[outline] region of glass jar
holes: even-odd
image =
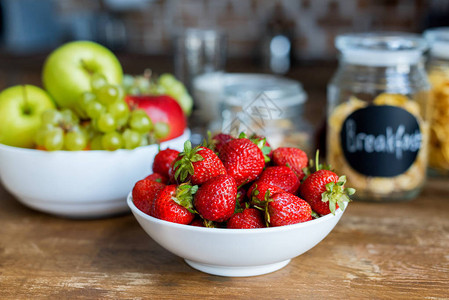
[[[432,114],[430,125],[429,152],[429,170],[431,175],[449,175],[449,27],[443,27],[426,30],[424,35],[430,46],[429,58],[427,68],[429,78],[432,88],[433,105]]]
[[[360,200],[393,201],[411,199],[417,195],[425,181],[428,151],[429,111],[430,87],[423,63],[422,54],[427,48],[426,40],[417,35],[398,33],[366,33],[364,34],[347,34],[338,36],[335,42],[337,49],[341,52],[339,67],[328,86],[327,129],[327,161],[339,174],[347,175],[348,185],[357,189],[356,198]]]
[[[224,84],[221,102],[221,122],[219,130],[236,135],[240,132],[245,132],[250,135],[254,134],[266,136],[272,147],[299,147],[309,155],[312,150],[312,128],[303,115],[303,109],[307,96],[299,82],[279,76],[264,74],[232,74],[228,73]]]

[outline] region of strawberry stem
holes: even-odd
[[[176,170],[174,176],[176,180],[181,182],[185,182],[188,176],[194,175],[194,169],[193,162],[197,162],[203,160],[203,157],[197,153],[200,149],[200,145],[192,149],[191,141],[187,140],[184,144],[184,150],[179,155],[180,159],[176,161],[173,167]]]
[[[320,170],[321,166],[319,163],[319,148],[316,152],[315,161],[315,165],[316,163],[315,167],[316,171]]]
[[[193,195],[197,192],[198,188],[198,186],[196,185],[192,186],[189,184],[185,183],[183,184],[182,184],[177,187],[175,197],[172,198],[176,203],[184,207],[192,213],[196,213],[198,212],[194,209],[193,200]]]
[[[346,182],[346,176],[342,175],[344,176],[340,176],[337,182],[330,182],[326,184],[326,191],[322,193],[322,202],[329,202],[329,208],[331,212],[335,215],[336,208],[337,204],[343,211],[344,207],[344,202],[349,202],[352,200],[348,197],[355,193],[355,189],[351,188],[345,188],[344,185]]]
[[[262,151],[264,157],[265,163],[267,163],[271,161],[269,155],[271,152],[271,147],[267,146],[267,141],[265,137],[261,137],[256,135],[257,134],[253,134],[249,139],[255,144],[259,147],[258,148]],[[241,135],[242,137],[242,132]]]

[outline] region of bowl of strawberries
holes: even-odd
[[[198,270],[215,275],[236,277],[261,275],[275,271],[285,266],[295,257],[311,249],[327,236],[341,218],[354,190],[345,186],[346,176],[339,176],[318,161],[311,163],[303,150],[290,147],[270,148],[266,138],[255,135],[248,137],[243,134],[237,137],[221,133],[211,138],[207,143],[194,147],[186,140],[182,152],[172,149],[161,150],[155,155],[151,174],[136,182],[127,199],[127,203],[138,222],[149,236],[167,250],[183,258],[187,264]]]

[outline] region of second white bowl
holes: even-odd
[[[20,201],[27,206],[40,211],[61,216],[75,218],[91,218],[104,217],[129,211],[126,202],[126,196],[136,182],[151,173],[153,160],[158,151],[158,145],[151,145],[129,150],[122,149],[114,151],[45,151],[12,147],[0,144],[0,177],[4,187]],[[161,149],[170,148],[182,151],[184,142],[190,137],[190,131],[186,130],[183,135],[177,138],[161,143]]]

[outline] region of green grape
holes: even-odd
[[[102,139],[103,135],[101,134],[97,134],[91,139],[90,146],[90,150],[104,150],[102,144]]]
[[[80,97],[79,104],[80,102],[81,109],[82,107],[85,111],[87,109],[88,105],[91,101],[95,101],[97,97],[94,93],[90,92],[84,92]]]
[[[143,134],[139,137],[141,137],[140,144],[139,146],[146,146],[150,144],[149,140],[149,136],[148,133],[144,133],[146,134]]]
[[[127,127],[128,119],[128,117],[123,117],[125,118],[116,118],[117,128],[122,128]]]
[[[183,85],[179,83],[175,84],[173,84],[173,85],[169,87],[165,87],[166,89],[167,94],[175,99],[180,99],[185,93],[186,95],[186,91]]]
[[[92,75],[91,80],[91,85],[92,91],[96,92],[98,91],[104,86],[108,84],[106,77],[102,74],[98,73],[96,73]]]
[[[123,78],[122,83],[125,88],[126,89],[131,88],[129,87],[133,86],[134,82],[134,76],[128,74],[124,74]]]
[[[58,127],[57,127],[47,131],[47,132],[44,139],[44,143],[43,145],[47,150],[51,151],[60,150],[63,148],[64,144],[64,132],[62,128]]]
[[[104,106],[100,103],[97,101],[92,101],[88,103],[86,110],[87,115],[92,119],[96,119],[103,114],[106,110],[105,106]]]
[[[156,139],[162,139],[166,137],[167,137],[170,132],[170,127],[168,123],[164,122],[156,122],[154,125],[154,135]]]
[[[168,73],[161,74],[158,80],[158,84],[159,84],[166,87],[170,87],[170,86],[178,84],[179,82],[173,75]]]
[[[183,84],[179,81],[172,75],[168,73],[164,74],[159,77],[158,84],[164,88],[166,93],[172,97],[176,99],[180,98],[182,95],[186,93],[186,90]]]
[[[117,124],[115,118],[109,113],[104,113],[106,114],[102,114],[98,119],[96,123],[96,125],[99,131],[106,133],[107,132],[111,132],[116,130]]]
[[[85,149],[87,144],[87,134],[80,130],[78,131],[71,131],[67,133],[66,134],[64,138],[65,149],[72,151],[77,151]]]
[[[89,140],[92,135],[93,137],[93,133],[89,132],[90,128],[89,129],[86,125],[80,124],[73,126],[70,131],[78,132],[86,137],[86,140]]]
[[[41,116],[42,124],[45,124],[56,125],[62,120],[62,116],[60,112],[58,110],[52,109],[48,109],[43,112]]]
[[[61,112],[62,122],[67,126],[71,126],[75,125],[79,123],[79,119],[78,117],[72,110],[68,109],[63,109]]]
[[[108,84],[102,87],[97,91],[97,95],[98,99],[101,103],[106,105],[109,104],[113,103],[116,101],[120,100],[121,93],[118,87],[113,85]]]
[[[46,132],[47,130],[43,128],[39,128],[36,132],[34,137],[34,141],[36,145],[40,146],[44,146],[43,145],[45,141]]]
[[[132,129],[137,131],[141,133],[146,133],[150,131],[153,127],[152,121],[151,120],[144,110],[143,110],[138,109],[131,112],[130,121],[129,119],[129,124]]]
[[[162,87],[165,91],[163,92],[176,100],[181,106],[184,112],[188,115],[190,115],[192,108],[193,104],[193,100],[183,83],[175,78],[172,74],[164,74],[159,77],[158,86]]]
[[[132,95],[137,95],[141,94],[141,92],[139,88],[134,86],[131,87],[127,89],[127,94]]]
[[[150,94],[159,95],[168,94],[166,88],[160,85],[152,84],[154,85],[151,85],[148,93]]]
[[[112,115],[117,119],[127,119],[129,116],[130,112],[129,108],[127,104],[124,100],[120,100],[110,104],[107,106],[108,110],[108,112]]]
[[[102,147],[106,150],[113,151],[121,148],[123,144],[123,140],[121,134],[115,131],[111,132],[109,132],[103,135],[102,140]]]
[[[141,139],[142,138],[141,134],[137,132],[130,129],[126,129],[123,133],[122,135],[125,149],[133,149],[141,145]]]
[[[139,76],[141,77],[137,77],[135,80],[134,86],[138,88],[140,94],[147,94],[149,90],[151,85],[149,79],[143,76]]]
[[[94,127],[92,121],[89,122],[84,124],[83,124],[81,128],[84,132],[86,132],[88,140],[92,140],[95,136],[97,132],[97,131]]]
[[[34,138],[35,143],[39,146],[44,146],[45,141],[45,137],[47,134],[47,132],[52,130],[55,128],[57,128],[52,124],[42,124],[37,130],[35,135]]]
[[[193,104],[193,100],[189,93],[186,92],[186,93],[182,95],[179,99],[176,99],[185,113],[188,115],[190,115],[192,110]]]

